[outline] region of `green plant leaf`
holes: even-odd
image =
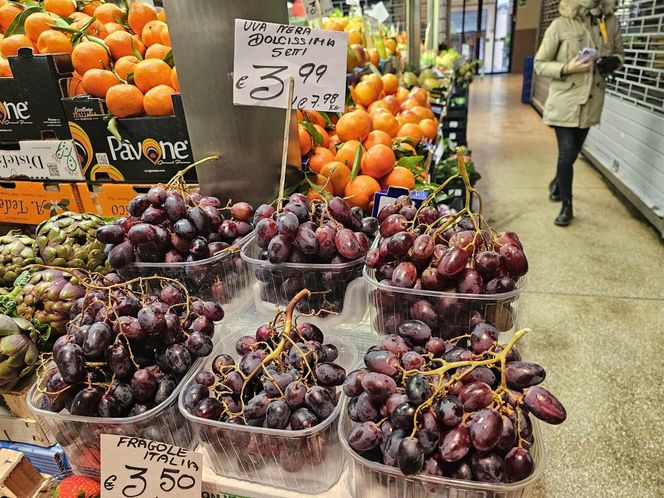
[[[303,126],[311,136],[313,140],[314,144],[314,148],[323,145],[323,139],[321,135],[312,123],[303,120],[298,123]]]
[[[423,168],[419,165],[423,164],[425,157],[417,155],[419,156],[408,156],[400,158],[397,162],[396,166],[400,166],[408,169],[414,172],[421,172]]]
[[[122,142],[122,138],[119,132],[117,125],[117,121],[115,117],[111,117],[107,125],[107,129],[118,141]]]
[[[352,181],[358,176],[360,169],[361,160],[362,154],[362,147],[361,145],[356,148],[354,155],[353,165],[351,171],[351,176],[350,181]]]
[[[165,63],[166,62],[172,69],[175,65],[175,61],[174,60],[172,48],[163,59]]]
[[[4,34],[5,38],[15,34],[25,34],[24,25],[27,18],[32,14],[38,12],[42,12],[44,9],[40,6],[31,7],[24,10],[15,18],[9,26]]]
[[[143,60],[143,56],[141,54],[135,47],[133,41],[133,36],[130,41],[130,45],[132,50],[133,55],[135,56],[137,60],[141,61]],[[171,54],[172,54],[172,50],[168,53]],[[131,73],[132,75],[134,74],[132,73]]]
[[[134,74],[135,73],[131,72],[127,74],[127,83],[132,84],[134,84]]]
[[[334,125],[331,120],[327,112],[323,111],[317,111],[323,118],[325,120],[327,129],[330,129],[334,127]]]

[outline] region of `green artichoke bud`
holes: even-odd
[[[0,315],[0,336],[11,336],[20,333],[20,329],[18,324],[10,317],[6,315]]]
[[[21,234],[20,231],[14,230],[0,237],[0,286],[5,286],[10,287],[14,285],[14,281],[27,265],[35,263],[35,256],[33,247],[34,241],[31,237]]]
[[[11,329],[16,333],[6,334],[0,339],[0,392],[4,392],[12,389],[17,382],[22,378],[30,374],[36,368],[39,357],[39,352],[36,343],[30,339],[38,337],[38,333],[30,323],[20,318],[15,319],[4,315],[0,315],[0,324],[3,324],[3,330],[9,330],[8,320],[14,322],[15,328]]]
[[[69,311],[76,301],[85,295],[85,289],[77,283],[77,279],[69,274],[59,270],[47,269],[33,273],[28,282],[20,291],[15,299],[17,306],[16,311],[18,316],[29,321],[35,319],[42,324],[49,325],[55,335],[64,335],[66,325],[70,318]]]
[[[104,244],[96,240],[96,229],[105,224],[104,219],[94,214],[86,213],[81,214],[70,212],[63,212],[41,223],[37,229],[34,246],[37,262],[50,266],[86,269],[95,272],[105,272],[110,268],[106,263],[106,256],[104,252]]]

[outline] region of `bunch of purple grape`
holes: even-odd
[[[38,400],[42,409],[57,412],[67,409],[70,414],[93,417],[129,417],[143,413],[167,400],[197,358],[209,355],[213,348],[214,322],[222,319],[225,313],[219,304],[190,298],[185,288],[180,283],[154,277],[162,283],[162,290],[156,295],[146,295],[127,284],[116,274],[112,273],[103,277],[102,281],[87,286],[87,293],[75,303],[71,311],[72,319],[67,325],[67,333],[56,340],[53,347],[53,358],[55,365],[44,380],[45,394]]]
[[[410,318],[425,321],[438,335],[450,334],[447,339],[460,334],[469,324],[474,311],[478,311],[488,319],[487,312],[496,313],[495,306],[487,311],[485,300],[459,299],[450,294],[484,294],[499,295],[515,290],[517,280],[528,272],[528,263],[518,236],[512,232],[496,233],[478,214],[460,216],[454,215],[441,216],[435,208],[427,206],[417,209],[407,197],[402,197],[395,204],[384,207],[379,214],[381,242],[379,246],[371,249],[366,256],[366,265],[374,270],[375,279],[385,286],[443,292],[437,297],[410,296],[378,289],[370,295],[370,303],[378,309],[379,322],[374,325],[382,333],[394,333],[401,322]]]
[[[128,205],[128,217],[119,218],[112,224],[102,226],[97,231],[97,239],[106,245],[106,251],[111,268],[121,269],[133,262],[166,263],[188,262],[204,260],[235,244],[252,230],[253,207],[245,202],[238,202],[228,207],[223,206],[220,199],[195,193],[190,194],[154,186],[145,194],[138,194]]]
[[[254,218],[256,243],[259,249],[257,258],[271,263],[259,266],[256,270],[256,278],[262,283],[261,296],[264,301],[285,306],[303,287],[309,289],[313,294],[298,304],[298,310],[302,312],[317,312],[322,309],[332,312],[342,311],[346,288],[349,282],[361,276],[362,264],[334,269],[335,266],[359,260],[366,255],[378,228],[377,218],[365,217],[360,207],[351,208],[341,197],[335,197],[328,201],[310,201],[304,194],[294,193],[278,213],[269,204],[258,207]],[[319,264],[334,265],[327,270],[315,271],[305,266],[299,268],[276,266],[282,263]]]
[[[348,404],[347,415],[355,423],[348,435],[348,443],[353,450],[369,460],[397,467],[406,475],[418,474],[488,482],[516,482],[524,479],[533,472],[535,464],[529,450],[534,442],[531,415],[549,424],[561,424],[566,418],[565,408],[550,392],[538,386],[545,378],[545,370],[538,364],[521,361],[520,353],[514,345],[529,329],[519,330],[507,345],[498,343],[498,330],[489,322],[477,321],[469,334],[449,341],[432,336],[430,328],[422,321],[410,320],[399,325],[398,334],[385,336],[378,345],[370,348],[364,357],[365,367],[350,373],[343,386],[344,393],[351,398]]]

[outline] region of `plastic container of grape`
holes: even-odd
[[[226,315],[231,315],[246,308],[251,299],[247,266],[240,256],[240,250],[252,237],[251,233],[241,239],[236,249],[223,252],[203,260],[192,262],[170,263],[151,263],[141,262],[133,263],[118,271],[120,275],[127,280],[138,277],[161,276],[177,280],[185,285],[192,297],[197,297],[203,300],[216,302],[222,306]],[[154,283],[160,287],[162,283]]]
[[[500,294],[465,294],[395,287],[377,281],[375,277],[375,269],[365,267],[363,272],[368,288],[370,318],[373,330],[377,332],[379,336],[396,333],[400,324],[404,321],[413,318],[412,307],[418,301],[424,300],[432,305],[436,314],[434,319],[436,323],[430,323],[433,335],[448,339],[468,333],[471,319],[478,314],[486,321],[495,324],[503,339],[513,333],[516,327],[519,297],[527,282],[526,277],[521,277],[517,282],[516,288],[512,291]]]
[[[72,415],[65,411],[57,413],[39,409],[39,401],[44,394],[40,392],[37,381],[30,389],[27,400],[30,408],[42,422],[46,425],[62,448],[74,472],[99,479],[101,466],[100,438],[101,434],[129,435],[166,443],[189,449],[195,448],[195,438],[191,427],[179,411],[177,403],[178,396],[182,388],[200,368],[203,359],[198,359],[191,367],[189,371],[167,399],[159,405],[139,415],[122,418],[110,418],[79,416]],[[53,363],[47,369],[56,368]]]
[[[257,259],[261,250],[253,238],[242,248],[241,255],[253,280],[252,289],[256,309],[259,314],[272,317],[279,306],[282,310],[296,293],[305,288],[311,290],[312,296],[298,304],[297,312],[315,314],[307,320],[320,327],[332,327],[344,323],[360,323],[365,316],[367,309],[367,293],[366,284],[362,276],[362,269],[364,265],[364,258],[341,264],[311,264],[291,263],[273,264],[268,261]]]
[[[339,479],[344,467],[344,454],[337,435],[338,421],[342,408],[343,394],[331,416],[313,428],[296,431],[244,426],[199,418],[190,413],[184,404],[185,387],[179,396],[179,408],[198,435],[201,449],[208,455],[211,469],[222,476],[280,488],[296,493],[305,495],[322,493],[333,486]],[[211,363],[215,356],[223,352],[228,353],[237,361],[240,357],[235,350],[235,343],[242,335],[251,335],[262,322],[254,318],[250,325],[242,326],[235,322],[234,330],[224,338],[222,343],[205,362],[201,370],[210,370]],[[349,372],[356,368],[358,359],[355,346],[333,331],[323,330],[326,343],[334,344],[340,352],[335,362]],[[309,321],[304,316],[300,321]]]
[[[359,455],[349,445],[346,438],[355,423],[346,414],[347,401],[343,402],[342,415],[339,422],[339,437],[344,450],[348,457],[349,478],[346,480],[347,496],[354,498],[511,498],[527,498],[531,496],[536,482],[541,478],[546,461],[539,423],[533,419],[533,429],[534,445],[529,449],[535,465],[533,473],[524,480],[512,483],[488,483],[455,479],[421,474],[407,477],[397,468],[368,460]]]

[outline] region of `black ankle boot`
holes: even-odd
[[[559,192],[559,188],[557,178],[553,178],[555,179],[551,181],[549,185],[549,199],[554,202],[559,202],[561,201],[561,197]]]
[[[560,213],[554,221],[555,224],[559,226],[565,226],[569,225],[573,217],[573,213],[572,202],[571,198],[569,199],[563,199],[562,203],[562,207]]]

